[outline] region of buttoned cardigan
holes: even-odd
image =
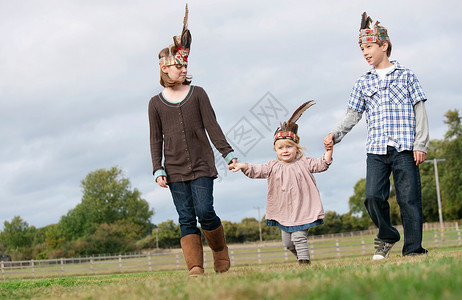
[[[192,180],[202,177],[217,177],[218,173],[215,165],[214,154],[208,138],[207,134],[217,150],[222,154],[223,158],[228,162],[235,158],[232,147],[228,143],[218,123],[210,101],[204,89],[198,86],[190,86],[189,92],[181,102],[173,103],[164,98],[161,93],[151,98],[148,107],[150,130],[150,145],[154,177],[166,174],[168,182],[179,182]]]

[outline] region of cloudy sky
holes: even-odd
[[[161,91],[157,61],[158,51],[171,43],[173,35],[181,32],[185,2],[136,0],[126,1],[75,1],[41,0],[37,1],[0,1],[0,8],[0,222],[9,221],[16,215],[37,228],[52,224],[80,202],[82,194],[80,182],[88,173],[100,168],[120,167],[155,212],[151,222],[156,224],[170,219],[178,222],[169,191],[154,184],[149,149],[147,106],[150,98]],[[369,68],[362,57],[357,43],[360,15],[364,11],[387,27],[393,44],[392,57],[416,72],[428,97],[427,107],[431,139],[441,139],[445,133],[444,114],[451,109],[462,109],[460,96],[462,25],[460,1],[401,0],[377,1],[338,0],[320,1],[204,1],[190,1],[189,27],[193,37],[189,66],[194,84],[204,87],[212,101],[218,120],[241,161],[264,163],[276,157],[272,149],[272,135],[279,121],[286,120],[289,114],[304,101],[314,99],[318,103],[305,113],[299,121],[301,141],[307,155],[317,157],[323,154],[323,137],[343,118],[351,89],[356,79]],[[334,163],[326,173],[315,174],[325,209],[346,214],[354,184],[365,175],[365,119],[334,149]],[[266,180],[250,180],[241,174],[223,171],[221,157],[216,162],[221,175],[215,185],[215,208],[221,219],[236,222],[265,213]],[[252,132],[247,138],[238,133]]]

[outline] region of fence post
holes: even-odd
[[[258,253],[257,258],[258,256],[258,263],[261,264],[262,263],[261,260],[261,250],[259,246],[257,251]]]
[[[336,246],[337,256],[340,257],[340,251],[339,242],[337,238],[336,241]]]
[[[31,264],[32,276],[35,277],[35,271],[34,264],[34,260],[31,260]]]
[[[93,257],[90,257],[90,269],[92,274],[94,274],[94,264]]]
[[[61,271],[63,275],[64,273],[64,265],[63,258],[61,258],[60,261],[61,267]]]
[[[438,236],[436,232],[434,233],[435,245],[437,247],[439,247],[438,240]]]
[[[151,273],[152,271],[151,258],[151,254],[149,251],[148,258],[148,268]]]
[[[124,272],[122,270],[122,257],[120,253],[118,258],[119,264],[119,269],[120,273]]]
[[[231,265],[234,266],[235,265],[234,256],[234,250],[229,251],[231,252]]]
[[[5,274],[4,267],[4,263],[2,260],[0,263],[2,276],[3,280],[5,280]]]
[[[361,240],[361,246],[363,251],[363,255],[367,254],[366,253],[365,245],[365,241],[363,237]]]

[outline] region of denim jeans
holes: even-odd
[[[173,182],[168,184],[173,198],[174,204],[178,213],[181,233],[181,237],[191,234],[196,234],[200,235],[200,231],[197,227],[197,219],[201,225],[201,228],[205,230],[214,230],[221,225],[221,220],[216,214],[213,207],[213,178],[207,177],[201,177],[194,180],[182,182]]]
[[[415,163],[412,151],[407,151],[399,152],[393,147],[388,146],[386,155],[367,154],[366,196],[365,205],[372,220],[380,230],[377,237],[383,241],[390,243],[394,243],[400,240],[400,233],[392,226],[390,218],[390,207],[388,201],[390,189],[390,174],[393,173],[394,183],[404,231],[404,245],[401,254],[406,255],[412,253],[423,253],[425,250],[421,247],[422,239],[422,224],[423,220],[422,213],[421,186],[419,170]]]

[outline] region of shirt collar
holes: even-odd
[[[404,69],[404,67],[396,60],[391,60],[393,61],[389,61],[394,65],[395,65],[395,70],[398,69]],[[372,74],[377,74],[376,70],[375,69],[373,65],[368,71],[367,73]]]

